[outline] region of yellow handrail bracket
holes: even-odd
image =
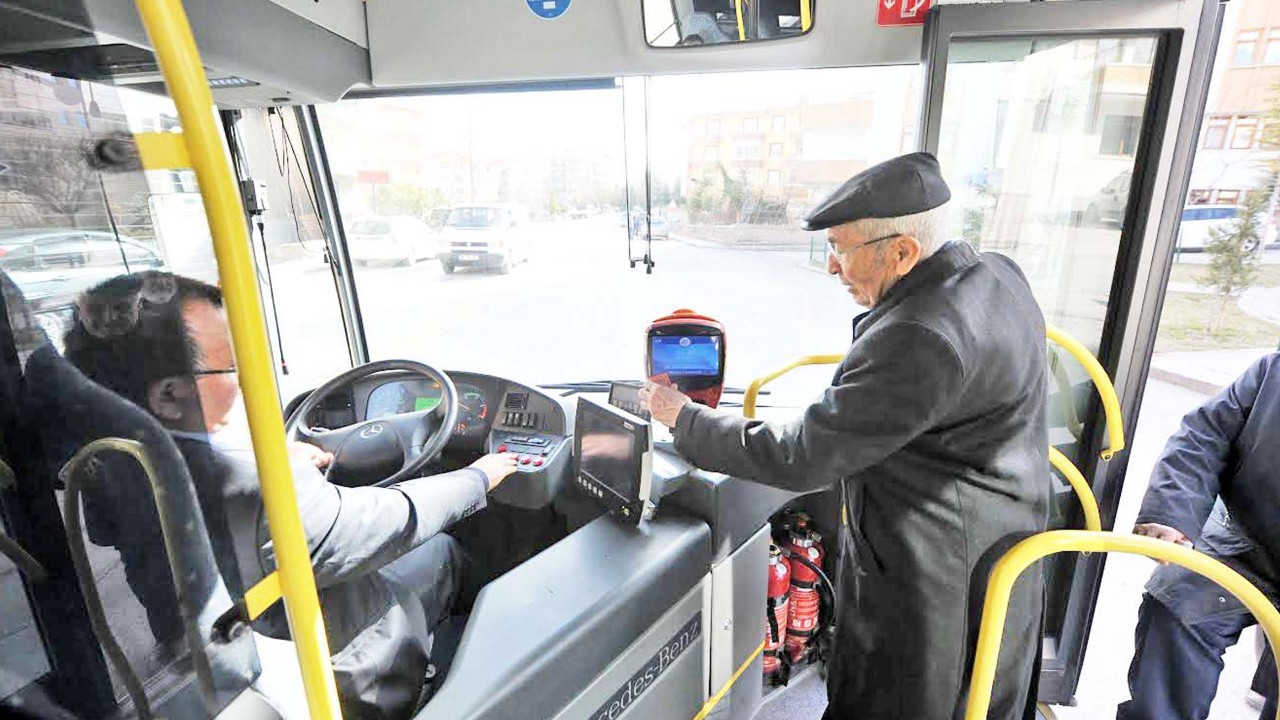
[[[189,159],[197,177],[210,226],[263,495],[292,636],[298,652],[310,714],[313,719],[341,718],[329,649],[305,535],[293,485],[275,379],[243,211],[214,112],[213,100],[186,14],[179,0],[136,0],[139,13],[180,118]]]
[[[1015,583],[1025,569],[1042,558],[1062,552],[1120,552],[1140,555],[1179,565],[1214,581],[1241,601],[1257,620],[1273,651],[1280,646],[1280,614],[1261,591],[1228,566],[1202,553],[1173,543],[1140,536],[1103,532],[1060,530],[1035,535],[1017,544],[997,562],[988,581],[966,711],[965,720],[986,720],[1010,597]]]

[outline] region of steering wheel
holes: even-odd
[[[334,459],[325,475],[338,484],[365,484],[343,480],[387,475],[375,485],[386,486],[419,476],[424,468],[437,458],[454,433],[459,413],[458,393],[452,381],[445,373],[427,364],[406,360],[380,360],[356,367],[333,378],[315,390],[295,409],[286,422],[285,430],[288,440],[307,442],[333,454]],[[371,375],[388,371],[403,371],[437,383],[441,389],[441,402],[435,408],[392,415],[335,429],[311,429],[304,420],[315,408],[337,391]]]

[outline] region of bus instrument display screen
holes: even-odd
[[[720,375],[721,338],[715,336],[673,335],[650,337],[651,371],[653,375],[667,374],[671,376],[701,376],[714,377]]]

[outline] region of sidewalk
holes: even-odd
[[[1162,353],[1153,356],[1149,377],[1180,386],[1205,395],[1214,395],[1232,382],[1263,355],[1275,351],[1275,347],[1238,350]],[[1280,332],[1277,339],[1280,343]]]

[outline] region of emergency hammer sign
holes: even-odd
[[[878,26],[900,26],[919,25],[923,24],[928,11],[934,5],[934,0],[876,0],[878,6],[877,21]]]

